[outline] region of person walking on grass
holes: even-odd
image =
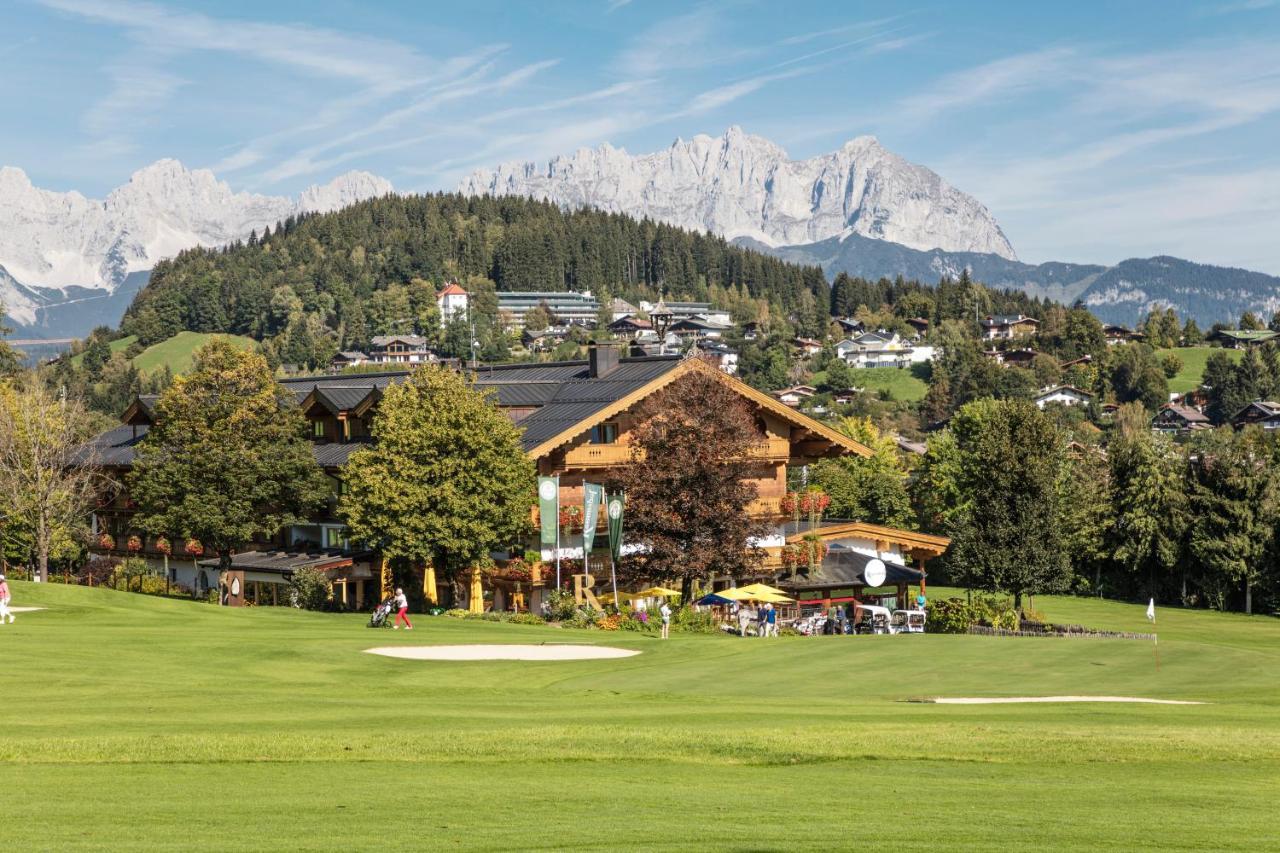
[[[778,637],[777,612],[771,603],[767,602],[765,606],[766,608],[766,636]]]
[[[659,611],[661,618],[661,638],[665,640],[669,638],[670,626],[672,611],[668,603],[664,599]]]
[[[9,608],[10,600],[10,588],[4,575],[0,573],[0,624],[4,623],[6,616],[10,624],[15,621],[15,616],[11,613]]]
[[[413,627],[407,615],[408,603],[407,599],[402,588],[396,588],[395,593],[395,605],[397,612],[393,628],[398,630],[400,625],[402,619],[407,630],[412,630]]]
[[[768,615],[766,603],[762,603],[758,606],[757,613],[757,637],[768,637]]]

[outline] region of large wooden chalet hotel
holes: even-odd
[[[806,521],[797,526],[782,510],[789,467],[848,454],[869,454],[868,448],[695,357],[663,356],[620,358],[614,346],[592,346],[588,361],[481,366],[471,371],[477,389],[492,392],[492,399],[523,431],[523,447],[542,475],[559,475],[562,505],[582,505],[583,481],[601,482],[611,470],[631,463],[630,441],[639,403],[690,371],[704,371],[735,390],[752,405],[765,440],[753,454],[757,462],[754,479],[758,495],[748,512],[772,523],[773,534],[762,544],[769,554],[761,579],[772,580],[782,571],[782,549],[809,534]],[[322,568],[332,580],[335,600],[354,608],[367,607],[380,595],[380,555],[349,543],[334,510],[342,485],[343,467],[352,452],[368,441],[383,389],[409,376],[408,370],[388,372],[284,379],[282,383],[293,392],[312,429],[315,458],[331,479],[336,499],[306,523],[288,528],[232,557],[232,578],[219,577],[218,560],[181,554],[163,555],[130,521],[135,509],[126,493],[116,493],[93,516],[95,543],[115,542],[115,549],[95,548],[98,553],[121,553],[129,536],[142,536],[141,556],[166,569],[171,580],[205,595],[212,587],[230,591],[229,605],[284,603],[281,587],[299,567]],[[791,578],[790,587],[803,597],[829,598],[834,591],[859,587],[862,566],[879,557],[888,567],[887,583],[905,594],[907,583],[921,581],[925,560],[942,554],[949,542],[945,538],[847,520],[819,521],[819,533],[830,549],[821,571],[811,578]],[[153,422],[154,396],[137,398],[123,414],[123,424],[96,437],[102,463],[119,483],[132,464],[134,450]],[[538,607],[543,582],[515,583],[498,578],[484,580],[485,605],[504,610],[522,598],[528,607]],[[576,537],[562,545],[581,556],[581,539]],[[606,554],[606,536],[595,539],[602,555]],[[535,545],[536,529],[530,523],[530,545]]]

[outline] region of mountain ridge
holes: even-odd
[[[1238,268],[1201,264],[1166,255],[1127,259],[1111,266],[1057,262],[1030,264],[981,253],[922,252],[894,244],[852,235],[804,245],[770,247],[740,239],[733,242],[797,263],[819,265],[830,279],[842,272],[870,279],[900,275],[924,281],[957,276],[967,268],[974,279],[994,288],[1015,288],[1031,295],[1069,304],[1079,301],[1105,322],[1133,326],[1155,307],[1173,307],[1181,317],[1193,317],[1206,326],[1218,321],[1233,325],[1245,310],[1269,316],[1280,309],[1280,277]]]
[[[393,192],[390,182],[366,172],[350,172],[303,191],[297,198],[235,192],[208,169],[189,169],[176,159],[162,159],[138,170],[99,201],[75,191],[61,193],[36,187],[22,169],[8,165],[0,168],[0,288],[0,298],[12,323],[38,331],[49,306],[72,303],[67,288],[102,290],[107,298],[132,275],[147,272],[158,262],[191,247],[225,245],[297,214],[333,211],[356,201]]]
[[[884,148],[874,136],[857,136],[832,152],[802,160],[790,160],[782,146],[733,126],[720,136],[697,135],[650,154],[632,155],[607,143],[550,159],[544,166],[530,161],[506,163],[489,170],[477,170],[461,182],[457,191],[472,195],[517,195],[651,218],[688,229],[708,231],[730,239],[746,237],[771,246],[814,242],[848,233],[886,240],[923,250],[982,251],[1016,260],[1016,254],[990,212],[979,201],[948,184],[941,176]]]

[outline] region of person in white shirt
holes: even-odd
[[[659,611],[661,618],[661,638],[665,639],[669,638],[670,623],[672,611],[668,603],[664,599]]]
[[[413,627],[407,615],[408,602],[402,588],[396,588],[395,593],[395,605],[397,612],[393,628],[398,629],[401,620],[403,620],[407,630],[412,630]]]

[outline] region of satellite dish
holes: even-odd
[[[863,578],[866,585],[872,587],[877,587],[882,585],[886,578],[886,568],[884,563],[878,559],[871,559],[865,566],[863,572]]]

